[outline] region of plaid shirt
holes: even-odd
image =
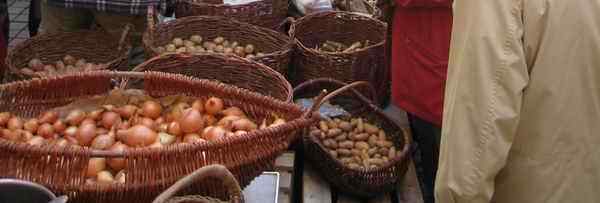
[[[147,7],[152,5],[153,6],[158,6],[163,7],[165,1],[157,0],[48,0],[48,4],[59,7],[68,8],[77,8],[90,9],[98,11],[114,13],[136,15],[145,15],[147,12]]]

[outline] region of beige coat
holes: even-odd
[[[441,203],[462,202],[535,203],[541,202],[574,203],[600,202],[600,0],[455,0],[454,11],[455,15],[447,83],[440,160],[435,191],[436,200]]]

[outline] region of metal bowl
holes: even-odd
[[[62,197],[58,198],[49,190],[43,186],[36,183],[15,179],[0,179],[0,203],[17,203],[15,202],[24,203],[62,203],[66,202],[66,197]]]

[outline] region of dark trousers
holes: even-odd
[[[441,128],[429,122],[409,114],[408,116],[415,146],[415,150],[413,150],[413,159],[415,163],[418,177],[423,195],[424,201],[426,203],[434,203],[434,195],[433,195],[438,162],[439,150],[441,134]]]
[[[29,14],[28,18],[29,18],[28,22],[28,26],[30,37],[36,36],[41,22],[41,7],[40,0],[30,0]]]

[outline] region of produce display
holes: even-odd
[[[39,76],[37,77],[52,76],[67,73],[97,70],[105,68],[103,64],[97,64],[86,62],[84,58],[78,59],[70,55],[65,55],[62,60],[57,61],[53,64],[44,64],[40,59],[36,58],[30,60],[27,68],[22,68],[21,72],[28,75]]]
[[[321,120],[318,125],[311,127],[310,135],[316,137],[332,156],[351,169],[371,169],[381,167],[397,156],[399,156],[401,152],[394,147],[393,143],[383,130],[374,125],[367,122],[362,118],[356,118],[342,119],[336,118],[334,119]]]
[[[263,56],[264,54],[258,51],[256,47],[252,44],[248,44],[244,45],[236,41],[229,41],[223,37],[219,36],[211,40],[207,40],[203,39],[200,35],[192,35],[189,39],[175,38],[169,44],[162,46],[157,47],[158,54],[167,53],[200,53],[204,52],[213,53],[234,54],[241,57],[250,58]]]
[[[1,138],[15,142],[25,143],[36,146],[89,148],[98,150],[119,151],[142,147],[159,148],[174,145],[216,141],[228,137],[242,136],[251,131],[279,125],[286,123],[284,119],[276,117],[273,121],[263,120],[260,125],[249,117],[242,109],[234,106],[226,106],[221,98],[211,97],[206,100],[186,97],[186,100],[162,99],[145,99],[122,105],[102,105],[92,110],[87,107],[73,108],[65,113],[54,109],[44,112],[36,118],[22,118],[7,112],[0,113],[0,128]],[[126,160],[122,158],[91,158],[86,171],[87,183],[125,183]]]
[[[367,39],[364,43],[362,42],[355,42],[348,46],[342,43],[337,42],[328,40],[320,46],[315,47],[316,50],[322,52],[344,53],[348,53],[360,50],[369,46],[369,42]]]

